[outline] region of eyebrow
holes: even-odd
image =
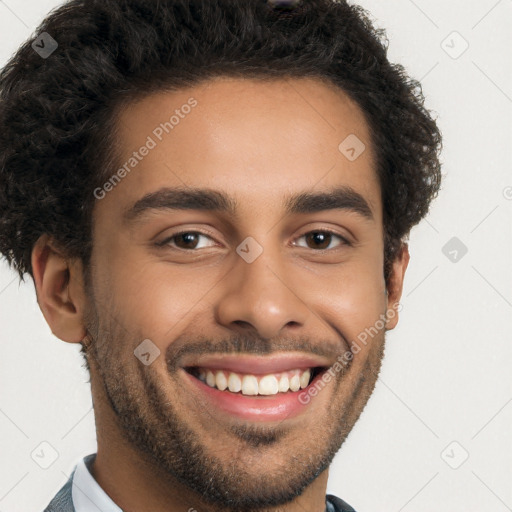
[[[232,197],[220,191],[207,188],[183,188],[163,188],[145,195],[123,212],[123,223],[132,223],[149,213],[160,210],[193,210],[221,212],[236,218],[238,202]],[[306,214],[329,210],[346,210],[361,215],[364,219],[373,221],[374,217],[371,208],[363,196],[349,186],[341,186],[328,191],[316,192],[303,192],[290,196],[286,196],[284,204],[286,214]]]

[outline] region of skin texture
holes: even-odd
[[[385,331],[396,327],[397,313],[355,356],[345,371],[337,373],[299,415],[279,422],[244,421],[220,412],[187,388],[179,358],[226,351],[257,354],[267,357],[285,353],[318,354],[331,364],[349,348],[351,342],[399,301],[409,257],[406,244],[395,262],[387,288],[383,276],[383,240],[382,205],[368,128],[361,110],[338,89],[313,79],[262,81],[221,77],[184,90],[152,94],[120,111],[119,136],[124,161],[143,144],[156,127],[193,96],[199,104],[110,192],[95,205],[90,287],[85,284],[81,261],[69,259],[44,235],[33,249],[32,261],[39,305],[54,334],[64,341],[77,344],[88,332],[93,342],[88,355],[99,451],[92,472],[101,486],[124,511],[255,510],[324,512],[329,463],[354,425],[373,391],[384,351]],[[211,188],[228,194],[238,201],[237,217],[218,212],[162,209],[125,224],[122,213],[145,194],[164,187]],[[327,210],[314,213],[284,215],[284,197],[290,193],[326,191],[336,186],[350,186],[365,198],[371,209],[373,220],[349,210]],[[366,144],[366,151],[352,163],[337,148],[352,133]],[[134,349],[147,338],[160,349],[160,355],[147,367],[134,356]],[[263,253],[249,265],[235,250],[250,235],[263,247]],[[203,233],[179,251],[179,237],[159,248],[155,244],[182,230]],[[348,245],[333,235],[323,246],[303,235],[329,228],[352,243]]]

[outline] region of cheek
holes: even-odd
[[[116,314],[129,332],[150,339],[161,348],[166,347],[171,339],[177,337],[190,321],[191,317],[197,315],[197,311],[204,310],[208,303],[208,291],[217,285],[221,287],[223,272],[220,268],[208,267],[171,265],[144,254],[134,252],[131,256],[122,259],[123,263],[111,267],[108,292],[115,298]]]
[[[364,339],[366,334],[371,331],[376,339],[383,336],[383,324],[382,315],[386,312],[387,300],[384,280],[380,265],[354,265],[343,270],[322,281],[322,288],[315,291],[316,295],[314,299],[319,316],[324,319],[343,336],[349,347],[358,340]],[[370,342],[366,345],[359,343],[360,349],[354,357],[365,358],[370,348]],[[380,332],[375,334],[375,328]]]

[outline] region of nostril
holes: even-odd
[[[235,320],[237,321],[233,321],[233,323],[239,326],[244,327],[251,327],[251,324],[248,322],[240,320]]]

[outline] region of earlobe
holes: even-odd
[[[38,304],[53,334],[63,341],[74,343],[80,342],[85,336],[86,332],[83,322],[84,296],[81,265],[73,264],[60,252],[52,242],[49,236],[45,234],[40,237],[32,250],[31,261]]]
[[[399,304],[403,289],[404,277],[410,258],[408,249],[408,245],[404,243],[393,263],[387,291],[387,313],[386,330],[391,330],[395,328],[398,322],[399,310]]]

